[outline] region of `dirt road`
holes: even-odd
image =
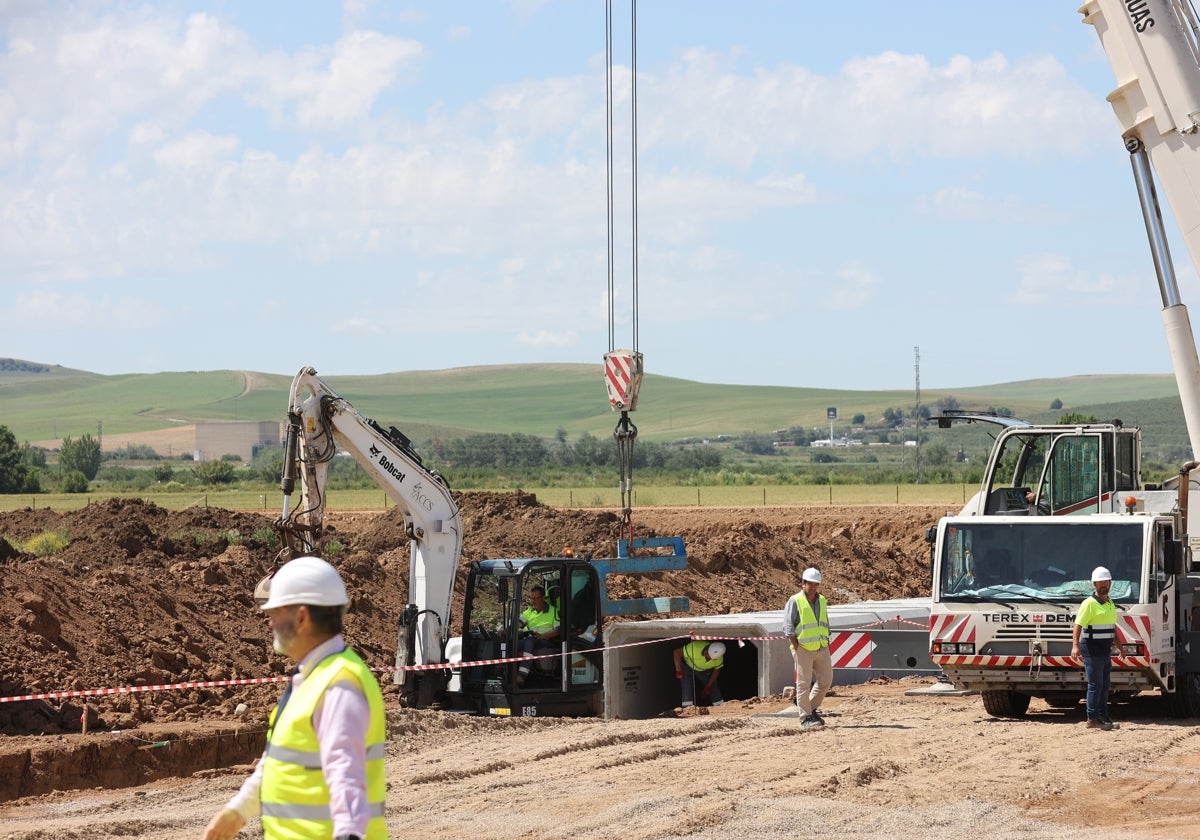
[[[977,697],[908,696],[919,680],[840,688],[827,700],[828,728],[801,732],[784,697],[729,702],[708,714],[695,709],[642,721],[477,719],[399,708],[389,689],[388,820],[394,837],[543,838],[723,838],[834,834],[863,837],[1012,835],[1063,838],[1192,836],[1200,824],[1200,744],[1196,722],[1166,718],[1153,696],[1114,707],[1121,728],[1108,734],[1084,729],[1081,710],[1051,709],[1036,699],[1024,721],[990,719]],[[17,544],[48,529],[65,528],[72,545],[60,555],[42,559],[0,546],[0,620],[9,631],[0,638],[0,696],[110,686],[269,677],[285,670],[248,595],[273,553],[261,535],[266,519],[216,510],[172,513],[141,503],[103,503],[69,515],[35,510],[0,515],[0,533]],[[261,746],[263,724],[278,688],[267,685],[112,696],[90,699],[0,704],[0,838],[101,837],[195,838],[214,810],[235,790]],[[637,514],[642,535],[684,535],[691,567],[659,578],[613,580],[613,596],[685,594],[700,615],[773,608],[795,590],[805,565],[821,566],[834,602],[927,593],[927,553],[920,535],[940,510],[889,507],[645,510]],[[372,663],[388,664],[407,574],[407,543],[394,519],[378,515],[343,515],[333,522],[345,551],[336,560],[355,595],[347,635]],[[610,511],[546,509],[530,497],[470,494],[463,501],[466,558],[554,554],[565,544],[601,555],[610,551],[615,519]]]
[[[1177,838],[1194,835],[1200,820],[1200,743],[1194,721],[1183,723],[1160,717],[1154,703],[1141,700],[1116,707],[1122,726],[1111,734],[1084,729],[1081,715],[1034,704],[1026,721],[1002,721],[986,716],[977,697],[909,697],[915,680],[841,688],[826,701],[827,728],[803,732],[782,697],[730,703],[711,714],[677,714],[644,721],[487,720],[456,717],[437,712],[395,711],[390,717],[387,820],[393,837],[506,839],[548,836],[640,840],[797,836],[905,837],[1021,836],[1035,838]],[[0,836],[6,840],[73,837],[194,838],[250,767],[132,788],[49,794],[0,805]]]

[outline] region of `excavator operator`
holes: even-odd
[[[543,652],[554,648],[549,643],[559,636],[559,613],[557,607],[547,601],[544,586],[535,584],[530,590],[530,606],[523,610],[520,617],[523,633],[520,642],[520,650],[527,660],[522,662],[518,669],[517,686],[523,686],[533,665],[535,652]]]

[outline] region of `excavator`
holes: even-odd
[[[607,597],[607,574],[638,574],[687,568],[682,538],[619,539],[616,558],[577,557],[566,551],[558,556],[473,561],[468,571],[461,636],[452,636],[451,602],[462,553],[463,535],[460,509],[444,476],[425,465],[407,437],[395,427],[386,428],[362,415],[318,377],[313,367],[304,367],[295,375],[290,388],[281,489],[284,495],[283,512],[276,524],[283,544],[276,567],[295,557],[322,553],[328,463],[341,450],[353,457],[397,505],[410,545],[408,602],[398,619],[394,680],[401,688],[402,704],[412,707],[440,707],[495,716],[590,716],[603,713],[603,621],[608,616],[687,611],[688,599],[677,597],[614,600]],[[540,588],[557,618],[557,636],[547,643],[529,646],[530,632],[521,616],[534,588]],[[290,506],[298,485],[300,504]]]
[[[1200,501],[1196,459],[1182,465],[1177,475],[1157,486],[1142,482],[1140,430],[1116,421],[1041,426],[994,415],[947,412],[937,419],[939,426],[991,423],[998,427],[980,490],[957,515],[945,517],[930,531],[932,584],[930,655],[957,687],[980,692],[986,712],[999,717],[1023,716],[1034,696],[1060,707],[1076,706],[1087,687],[1084,672],[1070,656],[1075,608],[1091,591],[1091,569],[1101,565],[1112,571],[1111,597],[1118,611],[1111,684],[1117,698],[1157,691],[1178,717],[1200,717],[1200,570],[1192,553],[1200,543],[1200,526],[1188,514]],[[1109,96],[1131,164],[1162,300],[1162,316],[1194,459],[1200,451],[1200,362],[1187,310],[1180,299],[1155,184],[1160,184],[1194,263],[1200,268],[1200,22],[1190,0],[1089,0],[1079,9],[1084,23],[1093,26],[1117,79],[1117,87]]]

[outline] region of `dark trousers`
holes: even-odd
[[[1106,649],[1103,655],[1093,654],[1085,647],[1081,650],[1087,681],[1086,707],[1088,719],[1108,720],[1108,701],[1112,663],[1111,653]]]
[[[694,703],[697,690],[707,684],[711,676],[712,671],[694,671],[685,660],[682,664],[681,692],[682,702],[690,704]],[[714,682],[708,696],[714,704],[723,700],[719,686],[719,682]]]

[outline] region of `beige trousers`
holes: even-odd
[[[796,702],[805,718],[820,708],[821,703],[832,684],[833,673],[830,650],[827,646],[813,651],[798,645],[793,652],[796,677]]]

